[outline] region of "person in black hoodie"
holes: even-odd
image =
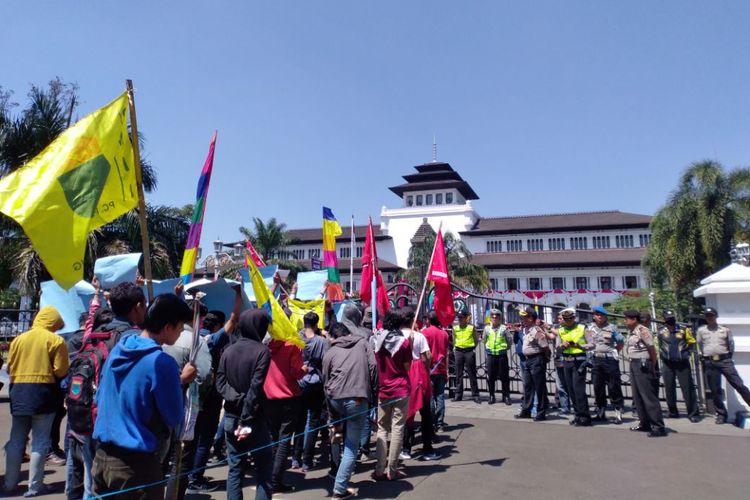
[[[270,363],[270,351],[260,341],[268,330],[269,318],[265,310],[257,309],[243,312],[239,321],[240,338],[226,349],[221,357],[217,373],[216,387],[225,401],[224,407],[225,413],[224,425],[229,469],[227,480],[227,499],[232,500],[239,500],[243,499],[242,482],[244,475],[242,464],[244,454],[253,449],[257,449],[252,454],[255,466],[257,482],[256,500],[264,500],[272,497],[272,469],[273,461],[270,432],[263,409],[265,400],[263,387]]]

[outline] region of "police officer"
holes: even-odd
[[[453,327],[454,341],[454,351],[456,372],[456,391],[453,401],[461,401],[463,397],[463,386],[464,370],[469,377],[472,396],[475,403],[480,404],[479,394],[476,376],[476,364],[475,349],[478,342],[478,334],[473,325],[468,323],[469,314],[466,310],[458,313],[459,321],[459,325]]]
[[[693,382],[690,360],[696,341],[689,328],[685,328],[677,324],[675,313],[672,309],[668,309],[663,312],[664,326],[659,330],[658,341],[662,377],[664,384],[668,409],[670,418],[680,418],[676,402],[676,384],[678,380],[686,405],[689,420],[694,423],[699,421],[695,383]]]
[[[562,310],[560,314],[562,321],[557,333],[561,340],[558,344],[558,349],[562,350],[563,360],[563,367],[566,387],[575,411],[575,417],[569,424],[577,426],[591,426],[591,420],[586,391],[586,380],[587,360],[586,351],[594,347],[586,341],[585,334],[586,330],[584,326],[576,321],[576,314],[574,308],[567,308]]]
[[[586,334],[593,346],[592,369],[592,378],[597,409],[594,420],[606,421],[607,391],[615,411],[614,423],[622,424],[622,413],[624,402],[622,391],[618,352],[622,349],[624,339],[614,326],[608,323],[608,311],[601,306],[593,307],[593,323],[588,326]]]
[[[712,396],[717,415],[716,420],[717,425],[725,423],[727,418],[727,410],[722,399],[721,375],[724,375],[728,382],[742,398],[750,406],[750,390],[745,386],[734,365],[732,358],[734,351],[734,340],[730,329],[717,323],[718,312],[713,307],[707,307],[703,313],[707,324],[699,328],[697,334],[697,340],[702,356],[705,373]]]
[[[640,431],[649,432],[649,437],[659,437],[666,436],[661,409],[658,397],[658,393],[654,385],[654,379],[658,380],[656,373],[657,359],[652,334],[650,330],[640,323],[641,317],[639,311],[629,310],[624,312],[626,326],[630,332],[625,343],[625,353],[630,365],[630,374],[633,399],[638,413],[639,423],[631,428],[632,431]]]
[[[514,417],[520,419],[532,418],[532,409],[535,397],[537,401],[537,411],[533,421],[541,421],[546,420],[547,397],[546,374],[548,347],[548,339],[544,329],[536,325],[537,314],[532,308],[528,307],[520,312],[522,324],[520,333],[523,337],[523,353],[526,358],[524,369],[527,373],[528,383],[524,385],[524,397],[521,412]]]
[[[489,404],[493,404],[496,402],[495,393],[496,380],[500,380],[502,389],[503,401],[507,405],[511,405],[510,394],[509,364],[508,357],[508,343],[506,327],[502,322],[503,317],[501,311],[493,308],[490,313],[491,324],[485,326],[483,337],[486,352],[487,374],[487,379],[489,394]]]

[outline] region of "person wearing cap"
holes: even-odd
[[[533,418],[536,422],[546,420],[547,397],[546,374],[548,339],[544,329],[536,325],[537,313],[532,308],[528,307],[520,312],[522,325],[521,332],[523,339],[523,353],[526,358],[524,369],[527,373],[527,379],[531,382],[524,385],[524,397],[521,412],[514,417],[521,419],[532,419],[532,409],[535,397],[537,402],[537,412]]]
[[[723,374],[727,381],[743,399],[750,406],[750,390],[745,386],[734,365],[732,358],[734,351],[734,341],[731,330],[727,327],[717,323],[717,310],[708,306],[703,313],[707,324],[699,328],[697,334],[697,342],[701,353],[707,381],[713,397],[714,405],[716,409],[716,424],[725,424],[727,417],[727,410],[724,404],[720,378]]]
[[[586,351],[591,350],[593,346],[586,340],[586,328],[577,322],[574,308],[566,308],[561,311],[562,324],[558,330],[559,341],[558,349],[562,349],[565,384],[574,408],[575,416],[570,424],[576,426],[591,426],[591,421],[586,390],[586,374],[587,360]]]
[[[501,384],[503,397],[503,401],[507,405],[511,405],[510,394],[510,387],[508,353],[508,348],[509,344],[505,325],[502,324],[502,314],[500,310],[493,308],[490,312],[491,323],[485,326],[483,336],[486,353],[487,373],[487,379],[489,394],[489,404],[496,403],[495,392],[496,381],[499,377]]]
[[[638,311],[628,310],[623,313],[625,317],[625,324],[630,332],[625,343],[625,353],[630,365],[631,384],[634,404],[638,412],[639,423],[630,428],[634,431],[649,432],[649,437],[661,437],[667,434],[665,429],[657,390],[655,390],[654,379],[658,380],[656,373],[657,359],[652,334],[650,330],[640,323],[641,317]]]
[[[614,423],[622,424],[622,413],[624,405],[624,400],[622,392],[618,353],[624,344],[624,339],[614,326],[608,322],[608,312],[604,307],[598,306],[593,308],[593,322],[587,328],[587,333],[593,345],[593,355],[591,372],[597,410],[594,419],[601,421],[606,421],[607,392],[615,411]]]
[[[688,418],[694,423],[699,421],[698,409],[695,384],[692,377],[690,361],[696,341],[689,329],[677,324],[675,313],[672,309],[668,309],[663,312],[664,326],[659,331],[657,339],[661,364],[661,373],[664,385],[668,409],[670,418],[679,418],[679,413],[677,407],[676,384],[678,380],[687,408]]]
[[[454,342],[454,351],[456,372],[456,391],[453,401],[461,401],[463,397],[463,392],[464,384],[463,380],[465,371],[469,378],[472,397],[475,403],[480,404],[479,394],[476,375],[476,366],[475,349],[478,342],[478,334],[473,325],[469,324],[469,314],[466,310],[458,313],[459,322],[459,326],[453,326]]]

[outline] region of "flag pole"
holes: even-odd
[[[131,139],[134,156],[134,161],[138,193],[138,208],[141,231],[141,237],[143,250],[144,266],[144,273],[146,282],[149,304],[154,298],[152,278],[151,259],[148,234],[145,200],[142,179],[142,171],[139,147],[133,85],[132,80],[127,79],[126,84],[129,107],[131,127]]]
[[[370,265],[372,278],[371,279],[371,300],[372,322],[372,330],[376,332],[377,326],[377,318],[378,314],[377,307],[377,281],[379,270],[378,271],[375,255],[375,249],[374,228],[370,240],[370,258],[371,260]],[[372,226],[371,216],[368,219],[368,234]]]
[[[353,265],[353,261],[355,254],[355,243],[354,220],[354,214],[351,217],[351,227],[350,250],[350,271],[349,294],[351,298],[353,291],[353,271],[354,267]]]
[[[412,326],[412,330],[416,326],[416,322],[419,317],[426,288],[428,279],[427,279],[430,273],[433,259],[435,254],[437,241],[437,232],[431,255],[428,265],[428,268],[423,281],[423,285],[416,310],[416,312]],[[438,233],[440,232],[442,227],[442,220],[439,225]]]

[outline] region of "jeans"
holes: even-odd
[[[272,498],[272,484],[273,454],[270,446],[271,438],[267,423],[263,417],[255,419],[250,436],[242,441],[238,441],[234,433],[239,423],[239,418],[225,413],[224,422],[224,429],[227,452],[227,459],[229,467],[226,485],[227,500],[239,500],[243,499],[242,486],[244,471],[242,465],[245,455],[251,450],[256,450],[251,453],[255,466],[255,473],[257,484],[255,500],[266,500]]]
[[[376,446],[377,462],[375,470],[377,474],[381,474],[385,472],[387,461],[388,475],[395,475],[397,471],[398,461],[398,457],[402,449],[404,430],[408,409],[408,397],[403,398],[389,399],[380,399],[380,406],[378,410],[378,426]],[[390,444],[388,444],[388,436],[390,433]]]
[[[26,445],[26,439],[31,431],[31,450],[29,480],[28,493],[40,493],[44,485],[44,467],[50,444],[50,432],[56,413],[29,415],[18,416],[13,414],[9,441],[5,444],[6,459],[5,490],[14,490],[18,484],[22,461]]]
[[[90,436],[74,436],[69,434],[67,437],[68,444],[66,467],[66,481],[65,490],[68,500],[74,500],[91,497],[93,491],[92,484],[92,470],[95,451],[95,444]]]
[[[372,431],[372,425],[377,415],[377,405],[371,407],[368,402],[369,411],[368,409],[363,426],[359,444],[359,448],[360,452],[369,455],[370,447],[370,439]]]
[[[270,399],[266,401],[266,412],[270,426],[271,436],[273,440],[276,444],[274,453],[273,472],[273,481],[274,485],[283,483],[284,475],[287,465],[287,459],[291,450],[291,440],[297,427],[302,402],[300,397],[291,397],[293,398],[275,399]]]
[[[353,398],[347,398],[343,399],[329,400],[330,407],[337,413],[337,419],[346,419],[343,456],[336,475],[333,492],[340,495],[345,493],[355,465],[361,435],[364,424],[369,412],[365,400],[360,400]]]
[[[447,381],[446,375],[432,375],[431,378],[433,385],[432,399],[433,417],[435,426],[444,426],[445,424],[444,420],[445,414],[445,389]]]
[[[557,392],[557,396],[559,407],[561,411],[566,413],[570,411],[570,400],[568,392],[566,387],[565,382],[564,370],[562,366],[556,366],[555,372]]]
[[[323,412],[323,407],[325,400],[325,396],[322,385],[318,387],[306,388],[303,392],[301,402],[302,400],[301,414],[298,420],[294,438],[294,443],[293,458],[310,467],[313,467],[314,449],[318,437],[322,423],[321,417]]]

